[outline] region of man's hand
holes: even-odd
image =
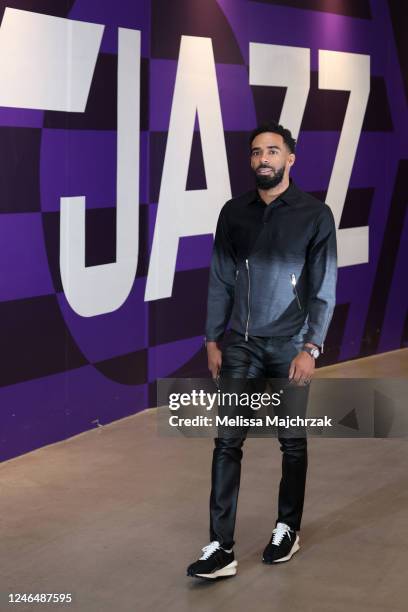
[[[207,346],[208,368],[211,372],[213,379],[216,379],[219,375],[221,367],[222,359],[222,352],[218,347],[217,342],[213,341],[208,341]]]
[[[313,375],[315,368],[315,360],[308,352],[302,351],[292,360],[289,372],[289,380],[297,384],[302,385],[309,383]]]

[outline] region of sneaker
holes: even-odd
[[[289,526],[284,523],[278,522],[275,529],[274,529],[269,543],[266,547],[263,553],[263,562],[267,564],[277,563],[289,561],[294,554],[299,550],[299,536],[296,535],[296,531],[292,530]]]
[[[219,541],[213,541],[202,549],[203,555],[195,562],[190,565],[187,569],[187,575],[208,579],[214,579],[222,577],[231,576],[235,575],[237,571],[237,562],[234,558],[234,554],[232,550],[228,552],[221,548]]]

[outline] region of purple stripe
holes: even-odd
[[[387,77],[386,82],[391,111],[401,149],[400,158],[408,157],[408,149],[406,135],[408,131],[408,116],[406,110],[406,104],[405,93],[392,25],[386,3],[376,0],[372,0],[372,10],[378,29],[382,28],[380,37],[388,41],[387,66]],[[405,215],[405,222],[402,234],[398,257],[393,273],[393,279],[382,329],[378,352],[395,349],[400,346],[403,327],[407,313],[408,305],[408,284],[403,280],[407,278],[408,244],[408,215]],[[394,152],[393,158],[398,157]]]
[[[309,48],[316,51],[316,53],[312,53],[312,70],[317,68],[317,49],[329,49],[335,51],[343,51],[366,54],[368,49],[375,49],[376,43],[371,21],[317,11],[304,10],[291,7],[253,3],[248,18],[248,27],[247,40],[260,43],[271,43],[284,46],[291,45]]]
[[[20,127],[41,128],[43,124],[44,112],[39,110],[24,109],[7,107],[0,107],[0,126]]]
[[[139,411],[147,407],[147,385],[133,387],[112,382],[97,372],[93,366],[87,366],[79,369],[6,387],[0,388],[0,398],[2,409],[2,425],[0,437],[0,461],[28,452],[36,448],[67,438],[83,431],[97,428],[97,423],[106,424]]]
[[[217,2],[227,19],[240,49],[244,61],[248,64],[249,62],[249,40],[250,40],[248,28],[248,17],[252,8],[246,0],[217,0]]]
[[[385,228],[388,216],[398,163],[398,145],[395,134],[383,133],[363,133],[360,138],[358,150],[350,182],[350,187],[375,187],[369,222],[370,232],[369,252],[370,258],[369,263],[339,269],[339,276],[337,294],[337,303],[350,303],[349,314],[343,338],[339,360],[349,359],[358,355],[378,263]],[[297,151],[298,161],[293,168],[293,177],[302,189],[309,191],[317,191],[327,189],[338,143],[339,134],[331,132],[321,133],[303,132],[300,137]],[[378,151],[387,151],[386,155],[379,155]],[[385,172],[384,157],[388,160]],[[316,155],[320,161],[316,165]]]
[[[131,292],[124,304],[117,310],[111,313],[90,317],[82,317],[75,313],[68,303],[64,294],[58,294],[58,301],[65,321],[74,339],[81,351],[89,361],[94,362],[133,352],[144,348],[148,345],[147,334],[147,318],[148,304],[144,302],[145,278],[136,279]]]
[[[158,378],[163,378],[169,376],[194,356],[203,345],[203,336],[199,336],[192,338],[178,341],[149,348],[148,366],[149,370],[149,381],[151,382]]]
[[[149,115],[149,126],[151,131],[167,131],[169,126],[171,106],[173,97],[175,80],[177,67],[177,62],[172,60],[166,60],[150,59],[150,86]]]
[[[385,80],[392,118],[395,128],[395,136],[402,150],[401,157],[408,157],[408,147],[406,134],[408,133],[408,117],[404,86],[399,59],[395,43],[394,34],[386,2],[379,0],[371,0],[371,5],[376,31],[375,35],[376,39],[376,45],[378,52],[384,56],[385,65],[384,72],[386,76]],[[378,41],[386,41],[387,47],[385,50],[382,44],[378,44]]]
[[[249,4],[240,0],[216,0],[232,26],[243,56],[247,64],[249,63],[249,42],[297,46],[311,48],[311,70],[318,70],[318,49],[326,49],[371,55],[371,73],[377,75],[384,74],[389,70],[388,55],[383,44],[379,45],[377,41],[392,41],[394,37],[384,37],[381,19],[365,20],[352,17],[290,7],[263,4],[254,2]],[[375,17],[387,10],[383,3],[379,5],[378,0],[374,0],[372,12]]]
[[[257,123],[252,94],[249,84],[248,72],[246,66],[235,66],[223,64],[217,64],[216,69],[224,130],[227,131],[243,131],[252,130]]]
[[[370,300],[370,289],[372,285],[372,280],[365,275],[366,265],[360,265],[344,268],[340,268],[338,272],[337,297],[337,303],[349,303],[349,307],[348,316],[342,340],[341,351],[339,361],[350,359],[359,355],[361,341],[364,329],[365,320]],[[355,299],[357,295],[359,299]]]
[[[141,51],[143,57],[149,56],[150,40],[149,32],[150,28],[150,2],[142,1],[122,2],[112,2],[112,0],[76,0],[69,14],[69,18],[77,20],[104,24],[105,28],[100,51],[108,53],[117,53],[117,39],[118,27],[138,30],[142,30]]]
[[[0,301],[12,300],[52,293],[54,290],[49,271],[45,249],[41,213],[22,213],[20,214],[2,214],[0,226],[0,259],[3,263],[0,279]]]
[[[93,131],[44,129],[41,147],[40,176],[41,186],[41,202],[43,211],[60,211],[60,196],[86,196],[86,206],[90,208],[113,207],[116,203],[116,145],[117,141],[116,132],[110,131]],[[141,132],[140,137],[140,202],[147,203],[147,171],[148,157],[147,153],[148,141],[148,136],[147,132]]]
[[[347,297],[351,302],[350,311],[343,339],[342,348],[338,360],[345,360],[357,355],[363,335],[367,313],[370,303],[377,268],[381,263],[379,259],[384,233],[391,203],[391,199],[398,162],[398,158],[389,163],[388,172],[377,175],[376,186],[371,209],[369,223],[370,230],[369,237],[369,263],[340,270],[344,275],[345,290],[343,294],[340,289],[339,297],[341,301],[347,301]],[[353,274],[357,275],[360,271],[359,282],[353,287],[351,280]]]
[[[408,216],[406,213],[404,226],[397,261],[393,273],[393,281],[388,299],[386,313],[381,331],[381,338],[378,349],[378,352],[388,351],[400,346],[403,329],[408,310],[408,285],[406,281],[407,277],[408,247]]]
[[[176,270],[178,271],[209,267],[210,263],[213,244],[213,234],[180,238],[176,266]]]
[[[327,190],[332,171],[341,132],[320,132],[304,131],[300,133],[296,152],[297,158],[291,174],[300,187],[307,191]],[[395,134],[382,132],[363,132],[360,136],[356,157],[354,163],[349,186],[350,188],[369,187],[381,184],[383,180],[384,166],[384,159],[391,156],[398,159],[398,142]]]

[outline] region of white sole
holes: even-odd
[[[295,542],[294,543],[288,555],[277,560],[273,561],[273,563],[279,563],[287,561],[289,561],[296,552],[300,549],[299,540],[299,536],[296,536]]]
[[[235,560],[228,565],[212,573],[208,574],[194,574],[194,576],[210,579],[215,579],[220,577],[231,576],[235,575],[237,573],[237,569],[236,569],[238,564],[236,560]]]

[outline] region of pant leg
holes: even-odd
[[[223,548],[228,549],[232,548],[234,544],[234,535],[241,470],[241,461],[243,454],[242,448],[245,438],[236,438],[223,437],[215,439],[215,447],[213,452],[212,473],[212,483],[210,499],[210,541],[218,540]]]
[[[286,438],[279,438],[280,444],[280,448],[282,452],[282,475],[279,488],[278,515],[277,521],[285,523],[293,529],[297,531],[300,529],[303,511],[305,492],[307,468],[307,438]]]
[[[210,540],[218,540],[223,548],[232,548],[234,544],[234,535],[241,471],[242,448],[249,428],[241,428],[235,435],[223,430],[221,435],[215,439],[215,447],[213,452],[212,473],[212,482],[210,500]],[[246,379],[260,377],[262,374],[262,364],[258,347],[255,342],[245,342],[243,336],[235,332],[231,332],[222,355],[222,367],[219,380],[221,392],[242,392],[246,388]],[[233,416],[234,410],[229,410],[229,415]]]
[[[292,431],[279,428],[278,437],[282,454],[282,473],[279,487],[278,514],[277,522],[283,522],[296,531],[300,529],[303,512],[305,493],[308,460],[307,451],[307,440],[305,432],[294,431],[295,437],[290,437]],[[287,380],[291,361],[297,355],[299,347],[295,345],[291,339],[284,340],[271,338],[268,344],[267,353],[267,371],[268,377]],[[283,406],[283,416],[306,416],[308,389],[304,387],[298,388],[288,387],[288,393],[285,389],[288,400]]]

